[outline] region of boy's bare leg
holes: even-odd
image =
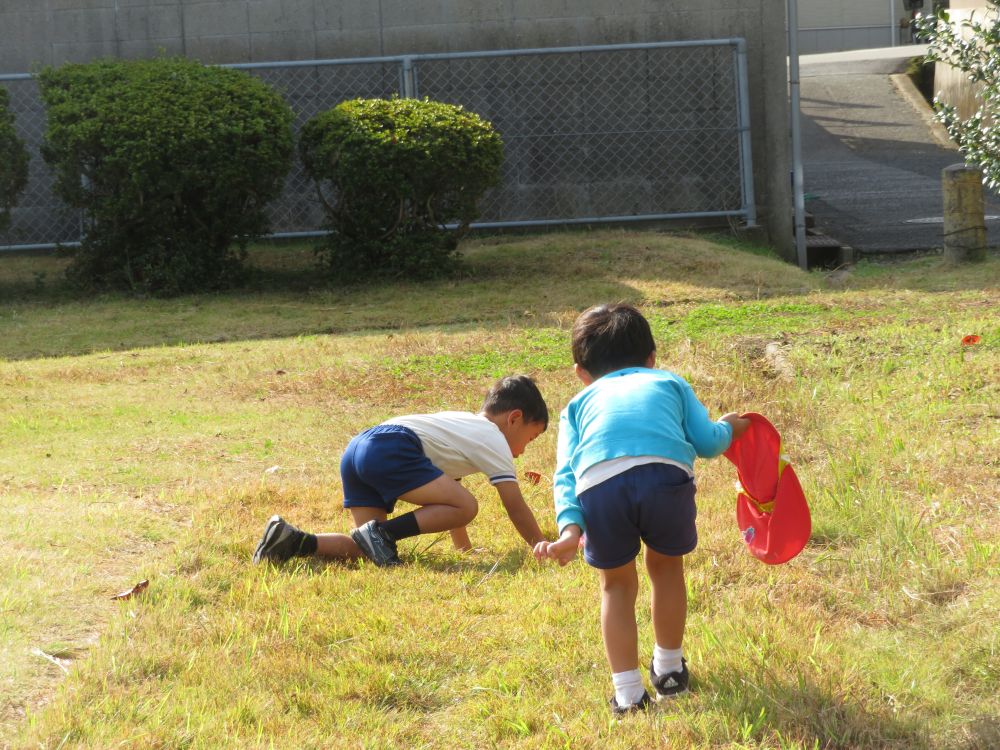
[[[666,556],[646,547],[645,554],[645,562],[651,585],[651,614],[657,646],[667,649],[681,649],[686,620],[686,589],[684,577],[683,556]]]
[[[619,673],[637,669],[638,665],[637,625],[635,615],[635,607],[638,591],[638,581],[635,560],[623,566],[599,571],[602,591],[601,612],[601,623],[606,652],[612,673]]]
[[[467,528],[463,526],[450,530],[450,535],[455,549],[461,551],[470,551],[473,549],[470,538],[469,539]]]
[[[317,542],[316,555],[327,559],[346,560],[354,560],[363,557],[361,550],[349,535],[337,533],[316,534]],[[385,521],[387,517],[385,510],[377,508],[361,507],[352,507],[350,509],[355,527],[359,527],[371,520]]]
[[[443,475],[428,483],[402,495],[398,498],[420,507],[414,513],[421,533],[439,532],[463,527],[476,517],[478,510],[478,504],[474,496],[457,481],[449,477]]]

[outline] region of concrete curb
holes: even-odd
[[[927,125],[934,138],[941,147],[955,151],[957,156],[962,159],[957,146],[951,139],[943,125],[934,116],[934,112],[912,80],[907,74],[896,73],[889,76],[891,81],[899,93],[908,102]]]

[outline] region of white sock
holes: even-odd
[[[638,703],[641,699],[645,690],[643,684],[642,675],[639,669],[611,674],[615,691],[615,699],[618,705],[624,707]]]
[[[674,649],[665,649],[655,644],[653,658],[653,669],[656,675],[658,676],[673,672],[680,672],[682,669],[682,648]]]

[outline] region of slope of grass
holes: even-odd
[[[77,296],[58,285],[58,258],[0,258],[0,507],[8,520],[0,532],[0,747],[343,747],[386,748],[868,747],[987,748],[998,744],[1000,513],[998,259],[971,269],[948,269],[935,260],[862,267],[838,289],[773,259],[706,238],[604,231],[470,243],[463,277],[439,282],[338,290],[312,283],[305,248],[262,249],[257,263],[271,268],[253,291],[166,301]],[[753,408],[777,423],[812,505],[815,536],[790,564],[767,568],[744,553],[732,515],[734,471],[723,459],[699,463],[700,546],[688,559],[689,617],[686,647],[695,685],[690,697],[616,724],[605,706],[611,685],[599,635],[596,574],[581,562],[562,569],[534,564],[484,481],[470,481],[482,511],[470,530],[477,552],[462,556],[438,535],[408,540],[401,551],[411,564],[395,571],[300,561],[280,568],[250,566],[249,557],[266,517],[277,511],[309,530],[346,530],[350,523],[339,505],[338,454],[354,431],[394,414],[448,408],[475,409],[492,379],[513,370],[534,373],[555,412],[575,393],[567,329],[579,309],[608,298],[640,303],[655,328],[661,364],[686,376],[712,412]],[[556,423],[520,459],[521,469],[552,473]],[[524,491],[546,529],[554,531],[546,479]],[[147,577],[151,586],[142,597],[116,603],[109,596]],[[643,659],[653,647],[647,612],[639,611]],[[961,346],[969,332],[983,337],[977,346]]]

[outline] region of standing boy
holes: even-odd
[[[472,549],[465,526],[477,515],[478,505],[474,496],[458,482],[464,476],[482,471],[488,477],[518,533],[532,548],[545,541],[535,518],[520,492],[513,461],[548,425],[548,409],[534,381],[525,375],[504,377],[491,388],[479,413],[453,412],[395,417],[352,438],[340,462],[345,506],[350,510],[356,528],[349,534],[310,534],[299,530],[276,514],[269,520],[252,559],[257,563],[264,559],[281,563],[294,556],[317,556],[329,559],[351,560],[363,555],[379,566],[398,565],[397,541],[421,534],[449,531],[456,549]],[[420,507],[388,520],[398,499]]]
[[[586,530],[584,558],[599,570],[602,592],[601,625],[615,692],[610,703],[615,714],[642,709],[650,703],[639,666],[637,627],[635,613],[638,585],[635,559],[645,543],[645,565],[652,585],[651,610],[656,642],[649,674],[658,700],[686,692],[690,678],[681,649],[687,609],[682,557],[696,547],[694,457],[712,457],[721,454],[749,425],[749,421],[731,413],[713,422],[687,382],[671,372],[655,369],[655,345],[648,322],[634,307],[624,304],[595,305],[578,316],[571,335],[576,374],[586,387],[561,412],[554,493],[560,540],[535,547],[536,558],[550,557],[565,565],[574,557],[582,532]]]

